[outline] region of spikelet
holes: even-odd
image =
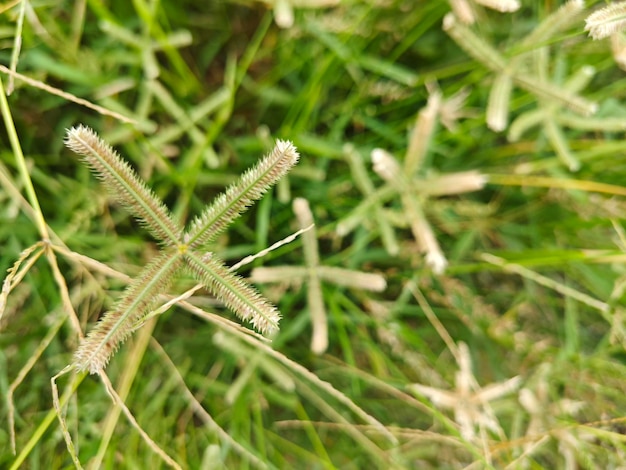
[[[230,272],[218,258],[212,254],[208,256],[201,256],[189,251],[185,256],[187,269],[201,282],[221,301],[229,308],[235,312],[241,320],[249,322],[259,331],[264,334],[271,335],[278,330],[278,324],[280,320],[280,312],[264,298],[256,290],[240,277]]]
[[[132,283],[128,287],[123,296],[104,316],[82,341],[74,355],[74,367],[80,371],[88,371],[93,374],[97,373],[107,365],[111,357],[136,328],[137,325],[154,306],[158,295],[167,289],[182,263],[182,255],[173,250],[167,250],[144,268],[141,275]]]
[[[65,142],[68,148],[80,155],[119,203],[125,206],[128,211],[140,221],[158,241],[168,245],[175,245],[180,239],[180,230],[172,218],[167,208],[145,184],[127,162],[123,160],[120,156],[91,129],[82,125],[68,129]]]
[[[204,212],[192,222],[189,230],[185,236],[185,241],[191,247],[196,247],[212,242],[230,224],[254,202],[262,197],[264,193],[289,171],[298,162],[299,154],[291,142],[278,140],[274,149],[256,165],[244,173],[238,182],[231,186],[223,193],[219,195],[216,199]]]
[[[135,281],[128,287],[120,300],[104,316],[81,343],[75,354],[73,365],[77,370],[97,373],[102,370],[119,347],[144,320],[156,303],[159,295],[167,289],[176,273],[183,265],[220,300],[243,320],[248,321],[261,333],[272,334],[277,330],[280,317],[279,311],[241,278],[234,274],[214,254],[202,255],[197,248],[212,240],[284,175],[299,160],[299,154],[290,142],[278,141],[273,151],[242,176],[239,182],[229,188],[199,217],[191,224],[191,228],[183,238],[183,231],[172,218],[167,208],[141,180],[130,166],[92,130],[82,125],[68,130],[65,143],[70,149],[79,154],[108,189],[165,247],[159,256],[145,268]]]
[[[621,2],[612,4],[596,11],[587,17],[586,21],[585,31],[589,31],[589,35],[596,40],[605,38],[615,33],[622,31],[626,28],[626,2]]]

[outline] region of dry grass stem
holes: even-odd
[[[131,124],[137,124],[137,121],[121,114],[101,106],[96,105],[85,99],[79,98],[72,94],[66,92],[24,75],[16,72],[0,64],[0,71],[21,81],[33,87],[40,89],[49,93],[60,97],[66,100],[80,105],[93,110],[104,116],[109,116],[122,122],[125,122]]]
[[[256,468],[265,469],[269,467],[263,461],[240,444],[225,430],[219,425],[191,391],[188,387],[175,364],[159,343],[153,340],[152,345],[158,352],[167,367],[179,383],[183,393],[186,399],[194,413],[208,428],[216,432],[223,443],[230,446],[239,454],[251,462]]]
[[[182,467],[172,458],[155,442],[152,439],[139,424],[131,412],[115,390],[107,375],[103,371],[99,371],[99,375],[104,385],[107,392],[116,406],[120,407],[122,411],[131,425],[140,435],[143,441],[167,464],[171,467],[178,470],[182,470]]]
[[[7,275],[4,279],[0,293],[0,325],[4,325],[3,319],[3,315],[5,311],[9,294],[22,280],[37,260],[45,251],[45,243],[40,241],[23,250],[11,268],[7,271]],[[23,268],[19,270],[23,263],[25,263]]]

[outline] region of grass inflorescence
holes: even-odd
[[[452,0],[444,2],[306,0],[198,2],[77,2],[71,6],[12,1],[0,8],[3,25],[0,52],[0,107],[3,125],[0,154],[0,270],[6,271],[0,291],[0,443],[1,468],[382,468],[620,468],[626,464],[625,322],[626,261],[624,136],[625,2]]]

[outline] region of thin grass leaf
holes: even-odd
[[[55,416],[58,418],[62,434],[68,451],[77,470],[83,470],[78,454],[68,427],[66,418],[68,402],[86,376],[86,374],[77,374],[69,364],[50,379],[50,383],[52,392],[53,409],[49,413],[46,421],[43,422],[39,429],[43,433]],[[71,376],[70,383],[66,385],[63,395],[59,397],[57,381],[60,377],[72,372]],[[19,465],[14,463],[11,469],[17,469]],[[17,462],[22,459],[23,451],[16,461]]]
[[[208,256],[202,256],[190,251],[185,254],[186,265],[189,271],[201,282],[221,301],[244,321],[249,321],[259,331],[264,334],[270,335],[278,329],[280,314],[277,309],[241,278],[229,271],[222,261],[212,254]]]
[[[11,450],[15,456],[16,450],[15,413],[15,404],[13,399],[16,389],[24,382],[27,375],[32,370],[65,322],[66,318],[65,314],[60,315],[56,312],[52,312],[48,317],[52,321],[46,334],[34,351],[30,355],[29,359],[22,367],[15,378],[9,386],[5,397],[7,406],[9,437]]]
[[[182,470],[182,467],[159,446],[142,427],[114,388],[110,380],[103,371],[100,375],[100,377],[105,386],[105,390],[112,400],[114,404],[120,408],[133,428],[136,430],[148,447],[173,469],[178,470]]]
[[[11,56],[10,71],[16,72],[22,44],[22,34],[25,14],[28,2],[25,0],[21,2],[21,3],[18,15],[14,40],[13,49]],[[10,75],[6,90],[7,96],[11,95],[14,89],[14,76]]]
[[[284,391],[291,393],[297,388],[293,376],[283,369],[283,366],[265,356],[259,355],[257,349],[243,342],[238,340],[237,336],[228,333],[224,331],[218,331],[213,337],[213,343],[223,350],[239,358],[249,361],[246,367],[251,365],[254,360],[253,368],[259,368],[263,370],[274,383],[278,387]],[[231,403],[235,402],[228,400]]]
[[[484,252],[481,257],[485,261],[500,267],[507,272],[511,272],[517,274],[555,291],[565,296],[570,297],[599,311],[602,315],[609,323],[611,322],[610,313],[610,306],[605,302],[550,278],[537,273],[521,265],[508,262],[504,259]]]
[[[298,162],[299,154],[291,142],[278,140],[273,150],[255,166],[244,173],[238,182],[231,186],[223,193],[219,195],[207,210],[193,221],[189,230],[185,236],[185,241],[192,249],[211,242],[222,232],[254,202],[262,197],[264,193],[290,170]]]
[[[134,216],[140,221],[157,240],[167,245],[173,245],[179,242],[181,235],[181,230],[172,218],[167,208],[145,184],[127,162],[122,159],[118,154],[91,129],[82,125],[68,129],[65,143],[68,148],[80,155],[116,199]]]
[[[158,352],[164,365],[171,371],[171,376],[175,381],[179,383],[182,390],[182,394],[197,417],[206,427],[215,433],[222,442],[224,446],[230,446],[240,455],[250,461],[252,465],[258,468],[264,469],[268,468],[267,464],[251,450],[249,450],[220,426],[203,406],[200,401],[188,387],[183,376],[171,359],[157,341],[153,341],[152,347]]]
[[[102,370],[119,347],[130,335],[156,302],[159,294],[166,290],[182,263],[182,255],[176,251],[167,250],[145,267],[142,273],[126,290],[122,298],[104,316],[95,327],[80,344],[74,356],[73,365],[80,371],[88,371],[93,374]]]

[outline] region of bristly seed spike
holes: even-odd
[[[299,158],[298,152],[290,142],[278,140],[273,151],[252,168],[243,174],[239,182],[229,188],[199,217],[192,223],[190,230],[184,232],[172,218],[167,208],[118,154],[92,130],[85,126],[81,125],[68,130],[65,142],[68,148],[79,154],[85,162],[119,202],[123,204],[164,246],[159,254],[128,287],[121,298],[79,345],[74,357],[73,365],[77,370],[97,373],[104,369],[117,349],[138,326],[156,303],[159,295],[167,289],[177,271],[184,265],[220,300],[243,320],[248,321],[261,333],[272,334],[277,330],[280,317],[278,310],[242,279],[233,273],[212,253],[201,254],[197,248],[202,244],[212,240],[294,166]]]
[[[287,141],[277,140],[273,150],[253,167],[247,170],[241,177],[238,182],[229,187],[215,199],[213,203],[198,217],[191,223],[190,228],[185,235],[191,247],[195,248],[210,243],[250,206],[261,197],[298,162],[299,155],[292,143]]]
[[[128,163],[91,129],[82,125],[68,129],[65,141],[66,146],[74,152],[82,156],[82,160],[87,164],[113,196],[120,203],[147,228],[157,240],[167,245],[176,245],[180,240],[182,230],[173,220],[167,208],[145,184]]]

